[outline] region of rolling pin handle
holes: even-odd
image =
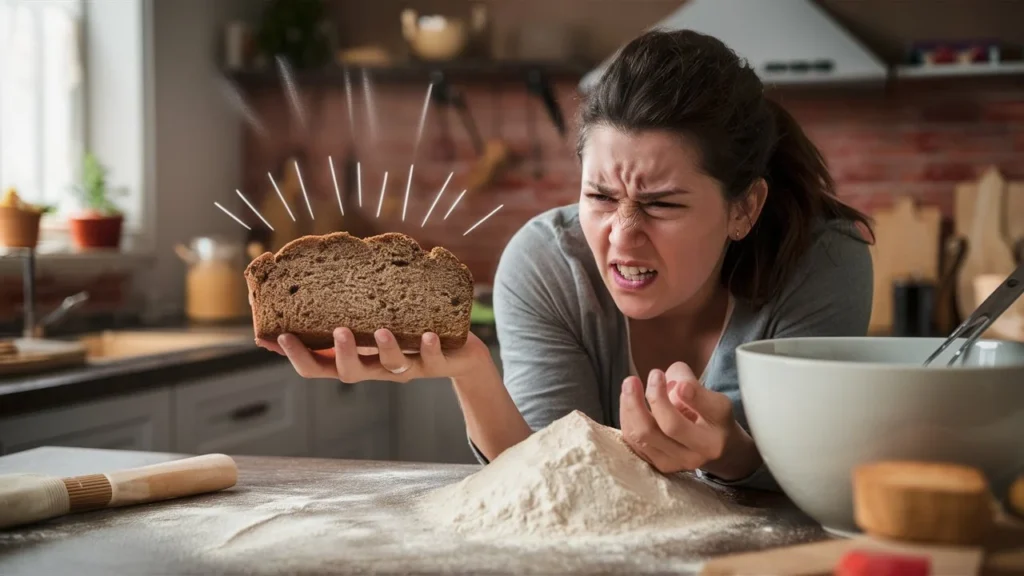
[[[237,467],[232,458],[223,454],[208,454],[131,469],[105,473],[112,487],[112,496],[108,506],[113,507],[152,502],[222,490],[234,486],[237,481]]]

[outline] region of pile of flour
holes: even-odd
[[[688,474],[662,475],[633,453],[623,440],[619,430],[598,424],[579,411],[574,411],[506,451],[483,469],[459,482],[431,492],[420,503],[420,510],[427,520],[473,537],[496,538],[595,537],[637,532],[660,532],[691,527],[700,523],[746,516],[741,507],[722,499],[715,490]]]

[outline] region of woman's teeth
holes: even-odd
[[[625,266],[616,264],[616,267],[619,273],[624,277],[631,280],[640,280],[655,273],[655,270],[642,267]]]

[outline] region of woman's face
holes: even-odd
[[[729,239],[747,233],[746,219],[737,217],[724,198],[720,183],[700,170],[698,150],[676,135],[656,131],[628,134],[607,126],[595,126],[588,135],[582,154],[582,185],[579,210],[583,231],[607,286],[620,310],[629,318],[648,319],[684,310],[705,300],[718,286],[720,263]]]

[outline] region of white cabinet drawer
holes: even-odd
[[[26,414],[0,420],[0,454],[8,454],[43,446],[54,446],[153,451],[171,451],[171,392],[167,389],[150,391]]]
[[[306,414],[307,408],[306,387],[288,362],[278,365],[262,366],[258,369],[240,371],[176,387],[175,393],[176,451],[198,454],[216,452],[238,455],[307,456],[309,448],[309,437]]]
[[[390,459],[390,437],[392,401],[396,384],[390,382],[366,381],[353,384],[346,384],[335,380],[318,379],[306,381],[311,402],[311,411],[314,446],[314,455],[318,457],[340,457],[337,446],[345,446],[355,442],[354,438],[361,437],[368,431],[373,431],[377,439],[373,442],[378,448],[373,449],[374,459]],[[386,445],[387,450],[378,447]]]

